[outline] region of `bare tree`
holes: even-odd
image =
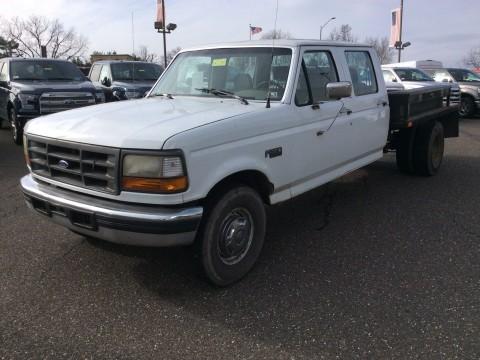
[[[157,54],[153,53],[151,53],[148,51],[148,47],[144,45],[143,45],[139,47],[139,49],[137,57],[139,60],[149,62],[157,62],[160,60]]]
[[[271,30],[264,33],[261,37],[261,39],[291,39],[292,37],[290,33],[282,30],[280,29],[276,29],[278,30]]]
[[[19,44],[12,40],[8,40],[0,36],[0,58],[5,57],[11,57],[16,51],[19,45]]]
[[[5,37],[14,41],[19,44],[17,51],[18,54],[25,57],[41,57],[41,46],[45,46],[47,50],[47,57],[69,59],[83,55],[87,48],[87,40],[84,36],[77,34],[73,28],[66,29],[62,23],[57,19],[51,20],[41,16],[32,16],[27,19],[23,19],[16,17],[12,19],[6,24]]]
[[[181,47],[177,47],[172,49],[167,52],[167,64],[169,64],[173,59],[178,52],[182,50],[182,48]],[[164,63],[164,58],[162,55],[161,60],[160,64],[161,62],[162,66]]]
[[[352,27],[348,24],[343,24],[338,28],[334,28],[331,32],[329,36],[329,39],[335,41],[353,42],[357,42],[358,38],[352,34]]]
[[[393,50],[389,45],[389,39],[386,37],[372,38],[374,37],[369,37],[365,39],[365,42],[373,47],[376,51],[382,64],[387,64],[392,62],[393,58]]]
[[[467,66],[473,67],[475,68],[480,67],[480,47],[475,47],[477,48],[472,48],[467,55],[463,60],[464,64]]]

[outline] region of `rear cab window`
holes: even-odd
[[[101,67],[103,67],[99,64],[95,65],[93,65],[90,75],[90,80],[93,82],[99,82],[100,76]]]
[[[345,52],[346,60],[350,75],[355,96],[361,96],[378,93],[378,83],[376,77],[375,70],[369,51],[361,50],[347,50]]]
[[[0,81],[8,81],[8,64],[7,62],[4,62],[0,63]]]

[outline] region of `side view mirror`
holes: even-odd
[[[445,78],[441,81],[444,82],[449,82],[449,80]]]
[[[8,81],[2,80],[0,80],[0,87],[2,87],[7,88],[8,86]]]
[[[393,77],[392,82],[396,82],[395,83],[399,81],[395,78],[394,79]]]
[[[342,98],[349,97],[351,96],[352,92],[352,84],[349,82],[331,82],[326,85],[326,94],[329,99],[334,100],[338,100]]]
[[[110,87],[111,85],[111,81],[106,77],[105,77],[101,80],[101,84],[107,87]]]

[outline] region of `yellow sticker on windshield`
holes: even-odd
[[[227,60],[226,58],[216,58],[218,59],[213,59],[212,64],[213,67],[217,67],[226,66]]]

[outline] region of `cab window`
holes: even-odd
[[[8,81],[8,63],[0,63],[0,81]]]
[[[378,92],[378,85],[372,60],[368,51],[346,51],[345,53],[354,92],[355,96],[361,96],[376,93]]]
[[[108,80],[112,80],[110,78],[110,74],[108,65],[103,65],[100,74],[100,81],[103,81],[106,77]]]
[[[302,66],[297,86],[295,97],[295,101],[298,106],[301,106],[324,101],[328,101],[326,90],[327,83],[338,82],[338,74],[331,54],[327,51],[315,51],[307,51],[303,54],[302,61]]]
[[[397,82],[397,80],[392,72],[388,70],[383,70],[382,73],[383,73],[384,81],[387,82]]]
[[[93,65],[90,77],[90,80],[93,82],[98,82],[100,78],[100,74],[101,68],[103,66],[96,64],[98,65]]]

